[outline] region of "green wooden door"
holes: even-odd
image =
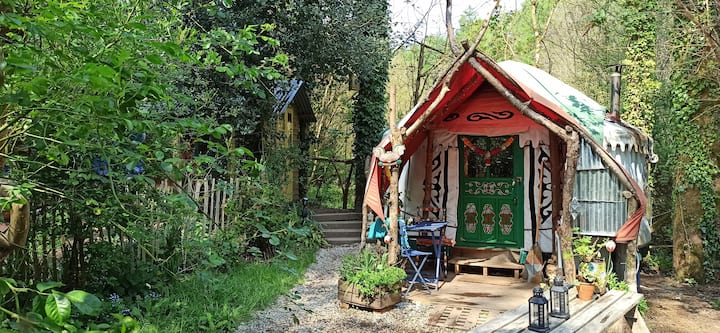
[[[458,233],[456,238],[457,244],[461,246],[507,248],[519,248],[523,246],[523,180],[523,153],[517,142],[517,138],[513,136],[493,137],[459,136],[460,158],[460,192],[458,206]]]

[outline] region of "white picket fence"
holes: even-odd
[[[203,233],[210,234],[216,231],[225,229],[227,221],[225,211],[229,200],[233,193],[237,192],[239,188],[239,184],[237,179],[223,180],[210,177],[199,179],[188,179],[183,182],[182,188],[198,206],[198,211],[206,216],[202,228]],[[160,190],[168,193],[179,190],[172,182],[165,180],[158,185]]]

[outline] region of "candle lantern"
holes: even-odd
[[[554,283],[550,290],[550,311],[549,315],[558,318],[567,319],[570,317],[569,308],[569,303],[568,288],[565,284],[561,276],[555,276]]]
[[[548,300],[544,297],[542,288],[536,286],[533,290],[533,296],[528,300],[529,306],[529,324],[528,329],[535,332],[549,332],[549,321]]]

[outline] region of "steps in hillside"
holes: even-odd
[[[321,224],[325,238],[330,244],[335,245],[355,243],[359,243],[360,241],[362,230],[362,214],[351,211],[333,211],[331,212],[318,212],[312,215],[313,220],[314,220]]]

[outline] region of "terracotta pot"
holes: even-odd
[[[580,284],[576,286],[576,287],[578,294],[578,298],[582,300],[592,300],[595,291],[595,287],[593,284],[581,282]]]
[[[340,279],[338,282],[338,298],[342,303],[354,305],[375,310],[379,310],[388,308],[402,301],[401,289],[398,284],[397,292],[390,293],[386,292],[382,293],[378,296],[372,299],[363,298],[358,289],[344,281]]]

